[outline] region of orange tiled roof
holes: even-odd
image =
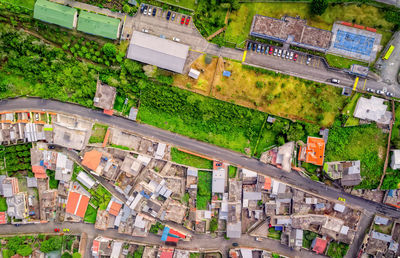
[[[316,240],[315,244],[313,248],[313,252],[314,251],[319,254],[323,254],[326,248],[327,244],[327,240],[325,240],[321,238],[316,238]]]
[[[265,180],[263,189],[264,188],[266,190],[271,190],[271,178],[266,176],[264,176]]]
[[[36,178],[47,178],[47,175],[44,167],[42,166],[32,166],[32,171],[35,175]]]
[[[110,207],[109,213],[115,216],[118,216],[119,212],[122,207],[123,206],[119,203],[113,201]]]
[[[5,212],[0,212],[0,224],[6,224],[7,223],[6,218]]]
[[[108,115],[112,116],[113,114],[113,110],[109,110],[105,109],[104,110],[103,112]]]
[[[92,251],[93,252],[97,254],[99,250],[100,242],[96,240],[93,240]]]
[[[67,203],[66,208],[66,212],[72,214],[73,214],[82,218],[84,217],[89,201],[89,197],[86,196],[76,192],[71,191],[69,194]]]
[[[90,151],[85,153],[84,156],[82,163],[82,165],[83,165],[94,171],[95,171],[100,163],[102,155],[101,152],[100,152],[96,150],[92,150]]]
[[[325,143],[323,139],[322,138],[312,137],[308,137],[307,142],[306,154],[306,158],[305,162],[320,166],[324,165],[323,164],[324,159]]]

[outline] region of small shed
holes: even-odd
[[[274,123],[276,119],[275,117],[269,116],[268,115],[267,122],[270,123]]]
[[[231,75],[231,72],[229,71],[225,71],[227,70],[223,71],[223,76],[228,77],[232,76]]]
[[[130,109],[130,110],[128,118],[132,120],[136,121],[137,116],[138,112],[138,109],[133,107]]]
[[[200,71],[196,70],[192,68],[191,68],[189,72],[188,76],[194,79],[198,79],[199,75],[200,75]]]

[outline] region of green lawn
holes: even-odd
[[[385,234],[391,235],[392,229],[394,224],[392,222],[387,225],[380,225],[374,224],[373,226],[375,231]]]
[[[359,119],[354,117],[353,114],[358,100],[361,96],[361,93],[355,93],[352,97],[350,101],[344,108],[342,111],[342,114],[348,117],[346,122],[345,125],[346,126],[355,126],[359,124]]]
[[[281,238],[282,231],[276,231],[274,227],[272,227],[268,229],[269,233],[268,232],[268,237],[273,239],[280,240]]]
[[[206,159],[193,155],[180,151],[176,148],[175,147],[171,149],[171,157],[172,161],[181,164],[197,168],[210,169],[214,168],[213,167],[213,162],[210,160]]]
[[[7,203],[6,202],[6,198],[4,197],[0,197],[0,212],[4,212],[7,211],[8,207]]]
[[[361,160],[361,175],[363,180],[357,188],[370,189],[376,189],[379,183],[383,170],[383,166],[386,154],[387,134],[382,133],[382,130],[378,128],[374,123],[370,125],[368,125],[349,127],[339,127],[337,125],[330,129],[328,142],[326,146],[325,161]]]
[[[49,185],[50,189],[58,189],[59,180],[55,180],[55,171],[51,170],[48,170],[47,168],[46,173],[49,179]]]
[[[331,242],[329,245],[326,255],[332,258],[341,258],[345,256],[348,250],[349,246],[349,245],[344,243],[338,242]]]
[[[229,178],[235,178],[236,176],[237,171],[237,167],[230,165],[228,170],[229,174]]]
[[[29,9],[33,9],[34,8],[35,0],[0,0],[0,2],[2,2],[9,3],[7,2],[13,3],[20,6],[25,7]]]
[[[92,129],[92,133],[90,139],[89,138],[89,143],[103,143],[106,132],[107,132],[108,126],[95,123]]]
[[[318,235],[317,233],[310,231],[304,230],[303,233],[303,242],[302,244],[303,248],[308,249],[312,248],[311,247],[312,242]]]
[[[196,202],[196,206],[198,210],[204,210],[207,208],[207,204],[211,201],[212,173],[207,171],[199,171],[198,174],[198,188]]]
[[[197,6],[196,1],[197,0],[160,0],[161,2],[165,2],[165,3],[178,6],[189,9],[194,10],[195,10],[196,6]]]
[[[84,221],[88,223],[94,224],[96,221],[97,213],[97,209],[94,208],[90,205],[88,205],[87,208],[84,218]]]
[[[331,66],[339,68],[344,68],[348,69],[350,68],[352,64],[357,64],[365,66],[368,66],[368,63],[363,62],[359,61],[353,60],[346,58],[330,54],[326,54],[325,57],[327,61],[330,65]]]

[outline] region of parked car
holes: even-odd
[[[63,232],[70,232],[70,229],[69,228],[65,228],[64,227]]]
[[[265,52],[263,53],[267,54],[269,51],[270,47],[269,46],[265,46]]]
[[[155,16],[157,11],[157,9],[155,8],[153,8],[152,16]]]
[[[171,15],[171,11],[168,11],[166,16],[166,20],[169,20]]]
[[[386,96],[391,97],[393,97],[395,95],[391,92],[386,92]]]
[[[18,227],[22,224],[14,224],[15,227]]]
[[[339,84],[340,82],[340,80],[335,78],[332,78],[331,81],[332,83]]]
[[[289,59],[290,53],[288,50],[286,53],[286,59]]]
[[[232,243],[232,246],[236,247],[240,245],[237,243]]]
[[[276,56],[278,52],[278,49],[275,48],[273,55]]]
[[[255,43],[253,43],[252,51],[255,51],[257,48],[257,44]]]
[[[384,92],[381,90],[376,90],[376,92],[377,94],[384,95]]]
[[[270,49],[269,50],[268,54],[271,55],[273,53],[274,49],[272,46],[268,48]]]
[[[35,120],[38,121],[39,121],[39,114],[36,113],[35,116]]]
[[[282,53],[281,57],[284,58],[285,58],[286,54],[286,50],[283,50]]]
[[[185,21],[185,16],[182,16],[181,21],[182,26],[183,25]]]
[[[176,14],[174,12],[172,15],[171,21],[174,21],[175,19]]]
[[[152,12],[152,8],[150,7],[149,6],[148,15],[149,16],[150,16]]]
[[[290,52],[290,54],[289,59],[292,60],[294,55],[294,52]]]
[[[185,25],[188,25],[190,21],[190,17],[187,17],[185,23]]]
[[[278,52],[277,56],[280,57],[282,53],[282,49],[279,49]]]
[[[311,56],[308,56],[306,61],[306,65],[309,65],[311,62]]]
[[[60,229],[59,228],[55,228],[54,231],[55,232],[60,232]]]
[[[251,50],[252,46],[252,44],[253,43],[249,42],[248,41],[247,50]]]
[[[143,13],[144,11],[145,5],[143,4],[141,4],[140,13]]]
[[[366,91],[371,93],[375,93],[375,90],[371,88],[367,88]]]
[[[149,32],[148,29],[142,29],[143,34],[144,33],[148,33]]]
[[[55,146],[53,145],[48,145],[48,149],[55,149]]]
[[[261,49],[261,53],[264,54],[264,46],[262,44]]]
[[[296,61],[298,57],[298,54],[296,52],[293,57],[293,61]]]
[[[346,202],[346,199],[342,197],[338,197],[338,200],[342,202]]]
[[[261,45],[259,44],[258,43],[257,52],[258,53],[260,53],[261,49]]]
[[[222,163],[220,162],[218,162],[214,165],[217,167],[222,167]]]
[[[177,42],[180,42],[180,39],[175,37],[173,37],[173,40]]]
[[[147,15],[148,10],[148,6],[146,4],[144,7],[144,10],[143,14],[146,15]]]

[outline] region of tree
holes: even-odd
[[[40,251],[47,253],[53,251],[62,249],[61,248],[62,242],[61,237],[55,236],[56,237],[52,237],[47,240],[43,241],[40,247]]]
[[[102,50],[105,55],[109,57],[115,57],[117,52],[117,50],[115,45],[110,43],[107,43],[103,45]]]
[[[126,13],[130,13],[131,9],[131,7],[127,4],[126,3],[123,7],[123,12]]]
[[[21,245],[19,249],[17,250],[17,254],[21,255],[22,256],[28,256],[33,252],[32,248],[28,245]]]
[[[73,253],[72,257],[75,258],[81,258],[81,254],[76,252],[74,253]]]
[[[304,132],[303,128],[301,124],[292,124],[289,129],[287,133],[287,140],[290,141],[295,141],[299,140],[304,136]]]
[[[23,239],[21,237],[15,236],[9,239],[8,240],[6,247],[11,250],[15,252],[19,249],[23,242]]]
[[[312,0],[311,7],[311,14],[316,15],[322,15],[324,13],[328,6],[328,4],[327,0]]]
[[[73,256],[68,252],[64,252],[61,256],[61,258],[72,258]]]
[[[211,221],[210,222],[210,232],[214,233],[217,229],[218,227],[218,221],[216,217],[213,217]]]

